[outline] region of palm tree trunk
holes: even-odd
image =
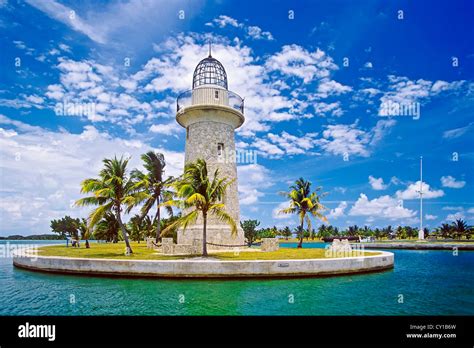
[[[208,256],[207,249],[207,214],[203,214],[203,256],[207,257]]]
[[[160,205],[160,200],[158,196],[157,201],[157,208],[156,217],[155,217],[157,221],[156,234],[156,241],[154,242],[158,243],[159,241],[160,236],[161,232],[161,228],[160,219],[161,221],[160,214],[160,208],[159,203]]]
[[[122,232],[123,237],[127,248],[130,254],[133,253],[132,249],[130,245],[126,229],[122,222],[121,218],[120,213],[119,211],[116,211],[116,218],[120,228]]]
[[[302,248],[302,246],[304,235],[303,231],[304,223],[304,219],[301,219],[301,223],[299,227],[300,234],[299,241],[297,248]]]

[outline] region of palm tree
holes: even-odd
[[[99,179],[91,178],[84,180],[81,184],[81,193],[92,193],[92,196],[82,198],[76,201],[76,206],[81,206],[94,205],[98,207],[91,212],[88,218],[89,228],[90,230],[109,212],[113,213],[122,233],[127,249],[127,253],[133,252],[129,242],[127,231],[122,221],[121,214],[124,205],[130,206],[130,202],[137,201],[137,197],[138,193],[133,190],[135,183],[127,176],[127,166],[129,159],[118,158],[114,157],[113,159],[103,159],[104,168],[99,172]]]
[[[279,211],[279,213],[288,214],[297,214],[299,218],[299,228],[298,226],[299,239],[298,248],[302,248],[302,246],[304,235],[303,231],[304,227],[304,222],[306,221],[308,230],[312,229],[309,214],[326,222],[328,220],[319,211],[326,209],[319,201],[322,196],[316,193],[322,188],[318,187],[315,192],[311,192],[311,182],[307,181],[301,178],[296,181],[294,185],[290,186],[290,191],[280,193],[284,196],[289,199],[289,207]]]
[[[140,215],[134,215],[129,221],[127,225],[129,231],[130,231],[129,235],[132,240],[137,242],[139,243],[143,236],[145,231],[144,224],[143,225],[144,220],[140,219]]]
[[[399,239],[405,239],[407,236],[407,231],[405,227],[399,226],[398,226],[396,230],[396,237]]]
[[[461,239],[461,236],[465,234],[468,229],[468,226],[466,222],[465,221],[461,219],[457,219],[457,220],[452,222],[452,228],[456,235],[457,235],[458,239]]]
[[[164,188],[169,186],[173,178],[169,178],[163,182],[164,170],[166,163],[163,154],[150,151],[140,157],[144,163],[145,173],[136,169],[132,171],[131,175],[137,182],[135,185],[135,189],[139,190],[141,194],[137,196],[137,200],[130,203],[128,210],[144,202],[144,204],[141,209],[141,214],[139,218],[141,220],[148,214],[152,207],[156,205],[156,212],[153,220],[153,224],[156,224],[156,243],[158,243],[161,233],[161,226],[160,222],[161,218],[160,213],[160,205],[163,198],[171,198],[171,193]],[[167,211],[169,215],[173,214],[172,208],[168,206]]]
[[[170,230],[177,227],[181,227],[185,230],[190,225],[194,224],[201,214],[203,221],[203,238],[202,242],[203,256],[207,256],[207,220],[209,215],[215,216],[219,220],[228,224],[231,228],[232,235],[237,234],[237,226],[235,221],[225,210],[224,204],[220,203],[224,198],[226,190],[233,182],[228,180],[226,177],[221,178],[218,168],[216,169],[212,178],[209,179],[207,165],[204,159],[199,159],[195,162],[186,164],[183,176],[174,182],[173,186],[175,187],[177,199],[168,201],[163,203],[164,206],[175,206],[184,209],[190,209],[190,211],[166,227],[161,234],[164,235]]]
[[[385,228],[383,228],[383,231],[386,236],[390,239],[394,239],[395,237],[395,235],[391,225],[389,225]]]
[[[453,231],[453,229],[452,225],[446,224],[448,223],[443,223],[439,228],[439,233],[441,234],[442,238],[446,238],[445,239],[451,235]]]
[[[374,235],[376,239],[380,239],[382,234],[379,228],[375,228],[374,233]]]
[[[108,212],[104,216],[101,221],[96,224],[94,232],[94,237],[97,239],[104,240],[107,242],[117,243],[119,227],[115,217],[112,213]]]
[[[356,236],[359,232],[359,227],[356,225],[352,226],[349,226],[347,230],[347,236]]]
[[[285,240],[288,240],[292,235],[291,229],[287,226],[285,226],[285,227],[282,231],[281,233],[284,238],[285,236]]]
[[[85,244],[86,248],[90,248],[89,240],[88,240],[90,237],[90,232],[87,224],[87,220],[83,218],[82,218],[79,223],[78,225],[78,229],[81,235],[81,239],[85,239]]]
[[[145,237],[149,237],[153,236],[153,231],[154,227],[153,223],[151,219],[147,214],[142,220],[142,228],[144,229],[145,233]]]

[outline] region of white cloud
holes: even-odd
[[[384,178],[376,178],[370,175],[369,178],[369,182],[373,190],[384,190],[389,186],[385,184],[384,185],[383,179]]]
[[[84,34],[92,40],[102,44],[106,42],[104,34],[100,32],[81,18],[73,9],[53,0],[48,1],[36,0],[26,0],[27,3],[48,15],[52,18],[59,21],[75,30]]]
[[[273,184],[272,176],[270,170],[259,164],[251,164],[247,165],[241,165],[237,167],[238,173],[238,185],[240,205],[244,206],[249,205],[254,205],[258,204],[259,199],[265,195],[262,190],[272,186]]]
[[[388,75],[389,83],[388,90],[380,99],[381,104],[379,110],[379,115],[384,116],[386,111],[383,106],[388,103],[391,103],[401,105],[411,105],[415,103],[425,104],[433,97],[438,95],[443,92],[452,91],[450,92],[457,91],[464,85],[465,81],[455,81],[450,83],[443,81],[437,81],[434,83],[431,81],[421,79],[415,80],[410,80],[409,78],[400,76]]]
[[[186,2],[182,0],[171,1],[165,0],[131,0],[110,2],[103,6],[90,6],[82,2],[68,2],[68,6],[62,4],[56,0],[45,1],[39,0],[27,0],[29,4],[54,19],[64,24],[74,31],[84,34],[92,40],[100,44],[106,44],[111,49],[119,48],[124,49],[128,52],[135,51],[149,45],[154,40],[174,30],[181,21],[177,20],[178,12],[184,9],[186,20],[192,20],[193,16],[201,12],[202,2]],[[156,19],[159,12],[159,20]]]
[[[379,120],[376,124],[371,130],[371,143],[369,143],[373,146],[377,145],[383,138],[385,135],[389,133],[391,128],[396,124],[396,120],[390,119],[392,120]]]
[[[469,132],[473,129],[474,122],[472,122],[467,125],[463,127],[453,129],[443,132],[443,138],[450,139],[452,139],[460,137],[465,134]]]
[[[431,92],[435,94],[439,94],[441,92],[446,91],[455,90],[459,88],[463,85],[465,81],[458,81],[448,82],[439,80],[432,84],[431,88]]]
[[[457,213],[449,214],[448,214],[445,220],[445,221],[450,222],[452,222],[459,219],[465,219],[465,216],[463,212],[455,212]]]
[[[52,49],[48,51],[48,54],[51,56],[56,56],[60,54],[61,54],[60,50],[56,49],[57,48],[52,48]]]
[[[150,150],[155,150],[163,153],[167,162],[166,174],[176,176],[181,173],[184,163],[184,154],[160,148],[152,148],[140,139],[120,139],[99,131],[94,126],[86,126],[81,133],[75,134],[64,131],[54,132],[15,121],[0,115],[0,123],[12,129],[6,134],[0,133],[0,160],[2,164],[0,179],[2,188],[0,210],[3,234],[33,234],[50,232],[49,225],[50,220],[68,214],[72,216],[87,216],[89,209],[72,208],[71,203],[81,197],[79,190],[81,181],[89,177],[96,177],[102,165],[102,159],[129,154],[132,157],[129,168],[141,167],[140,155]]]
[[[426,214],[425,217],[426,220],[436,220],[437,218],[437,216],[428,214]]]
[[[329,220],[333,219],[337,219],[340,217],[344,216],[344,212],[347,207],[347,202],[343,201],[335,208],[330,210],[329,214],[327,215],[327,219]]]
[[[260,154],[265,157],[276,158],[280,157],[285,154],[285,152],[277,146],[265,140],[261,139],[257,139],[257,140],[253,142],[252,146],[256,148],[259,154]]]
[[[251,37],[252,39],[259,40],[263,39],[268,40],[274,40],[274,39],[271,33],[267,31],[263,31],[260,27],[256,26],[250,26],[247,28],[247,32],[250,38]]]
[[[148,128],[157,123],[156,119],[173,115],[175,99],[170,97],[170,91],[177,94],[190,88],[194,69],[200,60],[207,56],[209,35],[188,33],[169,38],[160,44],[154,46],[157,56],[150,59],[138,71],[131,75],[117,66],[100,64],[91,59],[77,60],[59,56],[57,67],[60,73],[59,80],[50,84],[45,92],[46,104],[52,107],[60,103],[90,104],[95,106],[94,113],[81,116],[92,122],[107,122],[122,126],[130,135],[134,132],[137,124],[142,123]],[[272,123],[309,118],[313,117],[309,98],[311,94],[304,89],[298,92],[300,99],[285,94],[283,85],[287,85],[282,75],[291,79],[297,75],[305,79],[307,72],[311,75],[310,79],[328,77],[331,71],[337,69],[331,58],[319,49],[314,52],[310,52],[297,45],[287,46],[273,55],[263,57],[255,56],[251,48],[242,44],[240,40],[229,41],[226,37],[213,36],[213,55],[221,61],[226,68],[230,89],[245,98],[245,112],[246,122],[237,131],[240,136],[251,137],[257,133],[270,131]],[[315,103],[314,108],[318,114],[325,113],[338,117],[343,114],[339,101],[330,103]],[[324,80],[320,88],[325,93],[338,93],[338,89],[349,89],[329,79]],[[18,107],[31,107],[31,103],[20,100],[16,102],[8,101],[3,104]],[[155,100],[150,101],[149,96],[154,92]],[[68,47],[62,46],[62,51]]]
[[[441,208],[443,209],[441,210],[452,211],[463,210],[463,207],[459,206],[445,206]]]
[[[311,133],[306,134],[298,137],[290,134],[285,131],[278,135],[271,133],[270,132],[267,136],[270,140],[280,148],[284,150],[286,154],[291,155],[300,154],[304,154],[314,147],[314,140],[317,134]]]
[[[52,84],[54,85],[49,85],[47,88],[47,92],[44,94],[49,98],[57,101],[63,99],[65,95],[65,91],[63,89],[61,85],[57,84]]]
[[[175,121],[173,121],[167,124],[155,124],[150,127],[150,132],[166,135],[174,135],[179,132],[183,130]]]
[[[247,25],[229,16],[225,15],[221,15],[204,25],[213,27],[216,26],[220,28],[224,28],[228,26],[236,28],[240,28],[246,32],[247,36],[255,40],[262,40],[260,39],[269,40],[274,40],[274,39],[271,33],[267,31],[263,31],[260,27]]]
[[[328,125],[322,133],[323,138],[316,140],[316,143],[327,152],[336,155],[356,155],[364,157],[368,157],[370,155],[370,151],[369,147],[375,146],[396,122],[393,120],[380,120],[369,132],[357,128],[357,121],[350,125],[339,124],[335,125]]]
[[[337,125],[328,125],[322,133],[323,138],[317,140],[317,143],[327,152],[336,155],[358,155],[364,157],[369,157],[369,152],[366,148],[370,141],[370,137],[367,132],[356,128],[356,124],[349,125],[339,124]]]
[[[457,181],[454,177],[450,176],[442,176],[441,179],[440,178],[443,187],[454,188],[456,189],[464,187],[466,183],[465,181]]]
[[[315,52],[311,52],[297,45],[284,45],[281,51],[269,58],[266,63],[267,68],[271,71],[277,71],[286,76],[301,78],[306,83],[307,83],[315,79],[328,78],[332,70],[337,70],[338,68],[331,57],[330,57],[323,51],[318,48]]]
[[[344,112],[341,107],[341,103],[338,101],[336,102],[328,103],[322,102],[316,103],[313,105],[315,112],[317,116],[322,116],[325,114],[329,114],[336,117],[342,116]]]
[[[317,97],[322,98],[326,98],[330,96],[336,96],[352,91],[352,88],[348,86],[343,85],[336,81],[325,78],[320,81],[320,83],[317,89]]]
[[[44,103],[44,99],[43,98],[36,95],[30,95],[25,98],[26,100],[34,104],[42,104]]]
[[[367,62],[364,64],[364,68],[370,69],[374,67],[373,66],[372,62]]]
[[[220,16],[212,20],[212,22],[206,23],[206,25],[211,26],[216,25],[220,28],[223,28],[229,25],[229,26],[238,27],[242,25],[235,19],[229,16],[225,15],[220,15]]]
[[[274,88],[266,70],[261,64],[261,57],[254,57],[250,48],[243,45],[239,42],[229,43],[227,39],[219,36],[213,37],[212,55],[222,63],[226,70],[230,89],[245,98],[245,111],[246,123],[236,131],[242,136],[253,136],[257,132],[268,131],[270,128],[268,123],[296,119],[302,117],[295,108],[295,103],[289,97],[282,95],[281,91]],[[151,58],[141,70],[130,78],[138,83],[138,86],[144,85],[144,92],[161,92],[168,90],[178,93],[190,89],[194,70],[198,62],[208,55],[207,36],[192,33],[187,35],[181,34],[154,47],[160,58]]]
[[[289,207],[290,202],[280,202],[272,211],[272,218],[275,219],[285,220],[291,218],[291,215],[287,214],[280,213],[281,210]]]
[[[344,193],[348,190],[346,189],[348,188],[342,187],[337,186],[339,187],[334,187],[334,191],[339,192],[343,194],[346,194]]]
[[[372,97],[378,94],[383,93],[378,89],[374,88],[370,87],[372,88],[365,88],[360,90],[359,92],[360,92],[367,95]]]
[[[91,60],[76,61],[65,57],[59,57],[57,67],[60,72],[59,83],[54,83],[48,86],[44,95],[47,99],[47,104],[56,111],[66,111],[58,113],[58,117],[64,115],[86,118],[92,122],[108,122],[118,125],[129,133],[133,133],[133,126],[139,123],[149,127],[156,122],[156,118],[168,117],[175,101],[166,96],[162,96],[150,102],[145,100],[149,100],[147,92],[142,90],[130,91],[131,87],[126,84],[128,78],[121,78],[123,73],[110,66],[97,63]],[[75,109],[83,108],[91,112],[68,114],[71,106]],[[179,127],[167,129],[178,131]]]
[[[26,55],[33,55],[33,54],[35,51],[35,49],[27,46],[23,41],[18,40],[14,40],[13,42],[16,48],[22,50],[24,50]]]
[[[71,47],[63,43],[60,43],[58,46],[60,49],[66,52],[71,53]]]
[[[398,190],[396,193],[396,197],[399,199],[408,200],[413,199],[417,199],[421,196],[419,195],[420,187],[420,181],[407,185],[409,186],[404,190]],[[444,191],[442,190],[431,189],[430,185],[424,182],[421,184],[423,194],[423,198],[426,199],[436,198],[444,196]]]
[[[393,176],[392,178],[391,176],[390,183],[391,184],[395,185],[399,185],[403,184],[401,180],[395,176]]]
[[[370,201],[365,194],[360,194],[360,196],[349,211],[349,215],[354,216],[367,216],[375,218],[385,218],[390,220],[403,219],[412,219],[416,216],[416,212],[404,207],[400,203],[400,201],[387,195],[381,196]]]

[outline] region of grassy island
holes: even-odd
[[[45,246],[39,248],[39,256],[52,256],[82,258],[124,259],[147,260],[169,260],[188,259],[201,256],[167,256],[159,254],[156,250],[148,249],[144,243],[131,242],[134,252],[131,256],[125,256],[125,242],[114,243],[92,244],[90,248],[74,248],[63,245]],[[209,257],[221,260],[277,260],[300,259],[321,259],[325,258],[325,249],[309,248],[280,248],[279,250],[272,252],[249,251],[233,252],[210,252]],[[377,252],[363,252],[363,256],[369,256],[380,254]],[[354,252],[354,256],[361,256],[360,253]]]

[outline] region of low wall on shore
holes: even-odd
[[[384,243],[370,242],[368,243],[364,243],[350,244],[353,245],[364,246],[364,248],[373,249],[401,249],[424,250],[455,250],[456,247],[458,251],[459,250],[474,250],[474,243],[459,244],[455,243],[445,243],[439,242],[435,243],[425,242],[402,242],[390,242]]]
[[[378,255],[342,258],[337,258],[289,260],[253,260],[227,261],[207,259],[159,260],[134,260],[74,258],[32,255],[27,251],[16,252],[13,258],[13,264],[18,267],[27,269],[51,272],[103,275],[152,277],[169,278],[223,278],[246,277],[279,277],[322,276],[369,272],[393,268],[394,262],[394,254],[389,252],[382,252]]]

